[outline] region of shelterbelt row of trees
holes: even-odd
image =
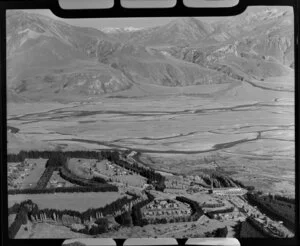
[[[207,232],[205,233],[205,237],[212,237],[223,238],[227,237],[228,231],[228,230],[227,226],[226,226],[222,228],[218,228],[211,232]]]
[[[12,239],[14,238],[20,229],[22,225],[26,225],[28,222],[28,213],[32,211],[33,209],[37,209],[38,208],[36,204],[35,204],[30,200],[26,200],[28,201],[23,201],[23,202],[19,204],[15,204],[10,208],[8,210],[8,215],[12,214],[16,214],[15,220],[14,221],[11,225],[8,230],[8,237]]]
[[[81,158],[94,159],[98,159],[102,160],[103,158],[101,154],[101,152],[97,151],[67,151],[63,152],[58,150],[56,151],[42,151],[32,150],[30,151],[21,151],[17,154],[13,154],[11,153],[7,155],[7,161],[10,162],[21,162],[25,160],[26,159],[35,159],[40,158],[49,159],[50,157],[55,158],[55,157],[62,158]]]
[[[99,177],[91,179],[86,179],[79,177],[75,175],[69,170],[65,164],[62,164],[64,165],[60,167],[59,172],[60,176],[71,183],[81,186],[93,187],[97,188],[98,187],[103,187],[107,186],[107,187],[111,186],[115,187],[115,186],[108,184],[107,184],[105,180]]]
[[[118,187],[110,184],[101,184],[101,186],[97,187],[92,187],[88,186],[82,187],[84,186],[64,187],[49,188],[43,189],[30,188],[26,189],[18,189],[8,190],[8,194],[10,195],[23,194],[44,194],[63,193],[74,193],[93,192],[118,192]]]
[[[38,188],[44,187],[48,178],[49,181],[50,172],[55,170],[59,170],[63,178],[69,181],[82,186],[90,185],[94,186],[89,182],[87,183],[82,179],[73,175],[65,169],[65,164],[69,158],[79,158],[96,159],[101,160],[106,159],[114,163],[127,169],[138,173],[143,177],[147,178],[148,182],[154,186],[158,190],[163,191],[165,188],[165,177],[158,173],[154,170],[149,168],[142,167],[135,163],[132,164],[120,159],[120,151],[101,150],[103,151],[68,151],[64,152],[58,151],[22,151],[17,154],[7,154],[7,162],[21,162],[28,158],[34,159],[37,158],[43,158],[48,159],[46,164],[46,168],[53,167],[53,169],[47,170],[43,178],[40,182]],[[96,179],[94,183],[95,184],[99,183],[100,180]],[[102,183],[106,183],[103,179]]]
[[[214,218],[212,217],[216,214],[225,213],[229,213],[234,211],[234,207],[228,207],[230,208],[226,208],[218,210],[207,212],[206,215],[210,218]]]
[[[199,219],[202,214],[203,216],[204,212],[203,211],[197,202],[189,199],[185,197],[176,197],[177,200],[183,202],[187,203],[190,205],[193,212],[190,216],[185,216],[170,218],[158,218],[149,220],[144,217],[141,210],[142,208],[154,200],[154,196],[149,193],[147,193],[148,199],[141,202],[133,206],[131,214],[127,212],[120,215],[116,217],[116,221],[123,226],[144,226],[150,224],[162,224],[179,222],[188,221],[195,221]]]
[[[73,152],[47,152],[49,151],[38,152],[34,151],[26,152],[19,153],[22,157],[27,156],[26,158],[33,157],[37,158],[37,156],[45,158],[49,158],[46,163],[44,171],[37,183],[35,187],[27,189],[16,189],[7,191],[10,194],[33,194],[44,193],[67,192],[107,192],[118,191],[118,187],[114,185],[108,183],[103,179],[99,177],[91,179],[90,180],[81,178],[73,174],[67,167],[67,163],[69,159]],[[54,171],[59,171],[60,176],[64,179],[77,186],[71,187],[67,187],[47,188],[47,185]],[[90,153],[94,153],[93,156],[97,155],[93,152],[89,152],[88,156],[93,155]],[[82,153],[75,153],[76,156]],[[14,154],[12,159],[16,157]]]
[[[141,213],[141,208],[145,206],[154,200],[154,196],[147,192],[146,191],[147,199],[141,201],[133,206],[131,211],[126,211],[123,213],[115,217],[116,222],[120,224],[122,226],[133,226],[131,225],[140,226],[146,225],[148,224],[147,220],[144,219]]]
[[[191,219],[193,221],[195,221],[199,219],[204,213],[204,212],[197,202],[188,198],[181,196],[177,196],[176,199],[177,200],[181,202],[186,203],[190,205],[192,210]]]
[[[148,224],[148,221],[144,218],[143,217],[141,212],[141,208],[145,206],[154,200],[154,196],[151,194],[146,192],[148,199],[143,201],[139,203],[134,206],[133,206],[131,215],[132,217],[132,221],[133,225],[138,226],[143,226]]]
[[[122,167],[135,172],[140,173],[138,174],[146,178],[147,178],[149,184],[152,184],[155,188],[157,190],[162,191],[166,188],[165,183],[165,177],[158,173],[153,169],[143,167],[135,163],[132,164],[120,159],[120,155],[118,151],[102,151],[101,153],[104,158]]]
[[[8,214],[17,214],[15,220],[9,228],[9,238],[14,238],[19,230],[21,226],[27,224],[28,220],[42,221],[47,219],[65,224],[66,216],[72,219],[70,223],[75,222],[84,224],[87,221],[93,220],[96,224],[97,220],[100,224],[100,219],[110,215],[115,215],[116,211],[120,211],[125,210],[134,204],[139,201],[139,196],[134,196],[130,198],[125,196],[103,207],[99,208],[92,208],[82,212],[67,209],[63,210],[53,209],[39,209],[37,205],[30,200],[23,201],[22,203],[13,205],[12,207],[8,209]],[[96,231],[91,231],[94,233]]]

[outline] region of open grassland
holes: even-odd
[[[114,182],[121,183],[127,186],[142,187],[147,183],[147,179],[139,175],[127,170],[126,169],[111,163],[110,162],[106,160],[102,160],[102,161],[96,163],[96,170],[95,174],[107,179],[111,179]]]
[[[118,176],[114,178],[113,177],[113,181],[124,184],[130,186],[138,187],[142,188],[147,182],[146,178],[145,178],[141,176],[136,174],[131,174],[133,175],[124,175]]]
[[[110,231],[110,232],[97,235],[97,237],[106,238],[119,238],[142,237],[172,237],[176,238],[197,237],[205,237],[205,232],[209,232],[218,228],[224,227],[224,223],[222,223],[216,220],[210,220],[205,215],[201,222],[183,222],[171,224],[163,224],[149,225],[142,227],[135,226],[133,227],[126,227],[122,228],[117,231]],[[80,233],[73,232],[68,228],[64,226],[53,225],[45,223],[38,223],[34,224],[27,225],[27,231],[25,231],[23,225],[16,236],[17,239],[28,238],[87,238],[92,236]],[[230,231],[230,226],[233,226],[236,222],[227,223]]]
[[[12,162],[8,163],[8,169],[9,173],[8,174],[9,178],[13,180],[11,184],[11,182],[9,182],[9,189],[24,189],[31,188],[35,187],[38,181],[43,173],[45,169],[45,165],[48,159],[44,159],[40,158],[38,159],[26,159],[24,163],[14,163]]]
[[[58,171],[54,171],[47,185],[47,188],[56,187],[58,183],[59,184],[62,184],[64,188],[65,187],[72,187],[77,186],[77,185],[70,182],[64,179],[60,176]]]
[[[24,180],[22,180],[22,188],[31,188],[35,186],[38,181],[45,170],[45,165],[47,161],[47,159],[43,159],[39,158],[41,159],[27,159],[27,162],[32,168],[24,178]]]
[[[63,193],[47,194],[9,195],[8,198],[8,207],[12,206],[16,203],[20,203],[25,200],[31,200],[38,205],[39,209],[50,208],[62,210],[66,209],[75,210],[81,212],[85,211],[89,208],[99,208],[111,203],[119,198],[126,196],[116,192],[98,192],[96,193],[92,192],[87,193]]]
[[[211,220],[207,218],[203,218],[203,224],[198,222],[199,221],[193,222],[184,222],[168,224],[162,224],[148,225],[141,227],[128,227],[122,228],[116,232],[113,231],[106,233],[98,235],[103,238],[109,237],[116,238],[144,237],[161,237],[159,238],[168,237],[178,238],[199,237],[205,237],[205,232],[208,232],[224,226],[224,224],[216,220]]]
[[[81,178],[87,179],[91,179],[93,176],[91,169],[96,162],[96,160],[90,159],[84,159],[72,158],[68,161],[67,165],[68,169],[75,175]]]
[[[14,221],[16,217],[16,214],[10,214],[8,217],[8,224],[9,228]]]
[[[21,110],[31,108],[26,104],[17,104],[8,107],[8,124],[19,129],[19,133],[8,133],[8,150],[12,152],[25,148],[41,149],[45,148],[52,149],[58,148],[67,150],[72,149],[132,149],[142,153],[140,160],[145,164],[159,170],[174,173],[193,174],[216,170],[224,172],[246,183],[271,192],[281,192],[294,193],[295,186],[294,175],[295,162],[294,107],[294,96],[291,77],[274,78],[274,87],[271,80],[265,82],[253,81],[256,83],[240,82],[209,86],[203,85],[179,88],[167,88],[159,93],[151,93],[142,97],[135,97],[128,90],[126,96],[119,95],[99,97],[83,104],[71,104],[51,105],[43,109],[31,111]],[[278,89],[280,83],[291,87],[291,91]]]
[[[33,224],[29,223],[29,225],[26,225],[27,230],[24,230],[25,226],[22,225],[15,238],[18,239],[28,239],[32,238],[36,239],[38,238],[42,239],[49,238],[55,238],[55,239],[59,238],[63,239],[68,238],[79,238],[92,237],[90,236],[85,234],[73,232],[70,228],[63,226],[47,224],[48,223],[35,223]]]

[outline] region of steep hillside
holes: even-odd
[[[293,22],[293,16],[290,10],[281,10],[265,8],[260,9],[256,8],[257,12],[246,12],[238,17],[233,17],[226,22],[217,22],[213,24],[214,32],[207,38],[216,37],[223,37],[226,41],[204,46],[198,45],[182,47],[172,47],[161,49],[165,52],[179,59],[182,59],[212,69],[222,72],[233,78],[242,80],[255,78],[256,79],[263,80],[269,77],[284,76],[292,72],[294,61],[294,47]]]
[[[95,57],[95,47],[99,38],[109,38],[106,34],[96,29],[90,28],[82,28],[69,25],[61,21],[52,19],[42,15],[30,13],[23,11],[7,11],[7,53],[8,57],[12,56],[15,53],[21,52],[40,43],[36,40],[41,40],[41,42],[45,39],[50,38],[55,39],[81,52],[89,57]]]
[[[271,77],[286,76],[292,73],[294,68],[294,53],[293,14],[291,9],[281,7],[268,8],[251,8],[241,15],[224,19],[213,23],[206,23],[192,17],[178,18],[165,25],[149,28],[118,28],[97,30],[92,28],[77,27],[44,16],[23,11],[8,11],[7,18],[7,60],[9,99],[19,102],[23,98],[34,100],[61,98],[73,100],[76,95],[82,95],[82,99],[92,96],[108,94],[136,87],[147,89],[147,85],[154,85],[172,87],[178,87],[205,84],[229,83],[235,81],[252,80],[263,81]]]
[[[40,94],[39,98],[46,95],[50,99],[52,93],[59,94],[71,93],[75,94],[92,95],[121,90],[128,88],[130,84],[126,78],[119,72],[107,66],[93,62],[97,55],[98,42],[101,40],[110,40],[112,39],[102,32],[95,29],[75,27],[59,21],[41,15],[29,13],[22,11],[9,11],[7,17],[7,50],[8,84],[10,99],[18,98],[22,95],[28,98],[36,98],[35,94]]]

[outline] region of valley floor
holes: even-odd
[[[294,93],[284,90],[260,88],[246,82],[241,82],[236,84],[208,85],[166,89],[160,95],[158,86],[152,86],[152,94],[135,97],[128,91],[111,96],[101,97],[82,103],[61,104],[44,102],[38,103],[8,103],[8,126],[14,128],[8,132],[8,152],[17,152],[21,150],[39,149],[61,149],[65,150],[84,149],[130,149],[140,152],[139,160],[146,165],[151,166],[158,170],[174,173],[193,174],[215,170],[227,173],[236,179],[242,181],[247,185],[253,185],[265,191],[294,195],[295,183],[295,174]],[[277,77],[276,85],[280,82]]]

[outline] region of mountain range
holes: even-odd
[[[178,18],[164,25],[148,28],[105,28],[101,30],[93,28],[72,26],[62,21],[50,18],[39,14],[13,10],[7,12],[7,67],[8,99],[14,101],[35,100],[75,100],[104,95],[109,95],[130,90],[137,91],[144,91],[155,87],[157,91],[165,88],[207,84],[217,84],[254,79],[262,81],[270,77],[283,76],[292,72],[294,68],[294,37],[293,14],[292,9],[281,7],[254,7],[237,16],[227,17],[220,21],[204,22],[197,18],[190,17]]]

